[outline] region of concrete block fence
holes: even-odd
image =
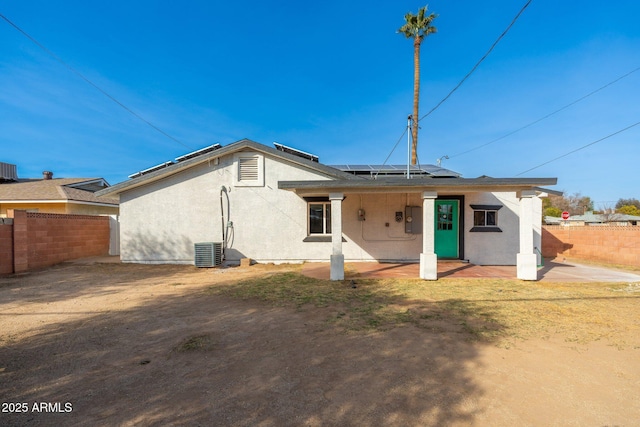
[[[64,261],[93,256],[109,255],[110,229],[109,216],[74,215],[64,214],[36,213],[19,210],[8,210],[7,218],[0,219],[0,274],[19,273],[35,269],[47,267]]]
[[[640,267],[640,226],[543,226],[542,233],[542,253],[544,257],[556,257],[561,256],[592,261]]]

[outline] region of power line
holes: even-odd
[[[628,130],[638,125],[640,125],[640,121],[627,127],[617,131],[602,138],[571,151],[543,163],[539,165],[524,171],[515,176],[520,176],[526,173],[538,168],[555,161],[562,158],[566,157],[574,153],[582,150],[597,143],[607,139],[618,134]]]
[[[383,163],[382,166],[386,165],[387,162],[401,141],[407,132],[408,131],[408,127],[405,127],[404,131],[400,137]],[[376,179],[379,173],[379,171],[378,170],[375,177]]]
[[[491,141],[454,155],[450,156],[451,158],[460,156],[479,149],[487,146],[510,136],[516,133],[542,121],[554,115],[583,100],[608,87],[628,76],[640,70],[640,66],[597,89],[560,108],[546,115],[523,126],[513,131]]]
[[[39,42],[34,38],[23,30],[2,14],[0,12],[0,17],[44,51],[71,71],[103,94],[126,111],[166,137],[190,149],[192,148],[182,142],[176,138],[170,135],[147,120],[135,112],[111,95],[90,80],[63,60],[58,56]]]
[[[421,121],[425,118],[431,114],[437,109],[460,87],[475,71],[478,67],[488,56],[499,42],[508,32],[531,2],[533,0],[528,0],[527,2],[521,9],[513,19],[507,28],[503,32],[496,40],[489,49],[484,55],[458,84],[434,107],[427,113],[421,117],[418,121]]]

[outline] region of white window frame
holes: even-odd
[[[309,236],[331,236],[331,215],[330,217],[331,201],[314,201],[307,203],[307,223],[308,221],[307,234]],[[312,232],[311,229],[311,205],[322,205],[322,210],[323,214],[322,223],[323,229],[322,233]]]

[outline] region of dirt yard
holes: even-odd
[[[474,340],[445,318],[437,331],[406,324],[380,330],[349,331],[326,319],[337,316],[333,306],[282,306],[212,293],[210,287],[221,287],[240,279],[272,274],[272,266],[212,270],[183,266],[152,266],[109,264],[82,265],[65,264],[45,271],[0,279],[0,426],[128,426],[137,425],[212,426],[628,426],[640,426],[640,352],[637,330],[629,330],[628,345],[612,346],[603,341],[575,343],[558,334],[520,340],[510,347]]]

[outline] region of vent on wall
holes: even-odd
[[[257,181],[259,178],[259,165],[258,158],[254,156],[255,157],[240,157],[238,165],[238,179],[241,181]]]
[[[195,243],[195,267],[214,267],[222,265],[222,243],[218,242],[205,242],[201,243]]]

